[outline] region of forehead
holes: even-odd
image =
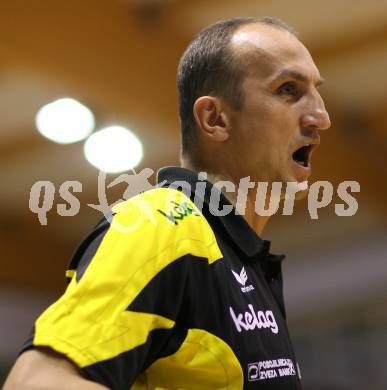
[[[308,78],[312,80],[316,80],[320,79],[319,72],[309,52],[301,42],[292,34],[285,30],[261,24],[252,24],[243,26],[235,32],[231,40],[231,47],[238,62],[242,64],[245,70],[249,74],[263,78],[269,78],[275,74],[279,73],[284,69],[293,69],[303,74]]]

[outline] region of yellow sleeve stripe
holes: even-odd
[[[145,373],[148,388],[152,389],[159,388],[181,389],[186,388],[188,384],[195,383],[195,388],[212,389],[226,389],[239,390],[243,389],[243,370],[234,352],[228,344],[223,340],[210,332],[200,329],[189,329],[188,333],[186,338],[178,350],[174,354],[157,360],[149,367]],[[136,382],[132,389],[136,389]],[[174,372],[173,376],[168,374]]]
[[[77,284],[76,277],[72,279],[64,295],[44,312],[35,324],[35,334],[34,345],[48,345],[71,358],[75,363],[81,367],[114,357],[144,343],[150,331],[154,329],[173,327],[173,320],[144,313],[129,313],[126,309],[154,276],[174,261],[188,254],[205,259],[210,263],[223,258],[213,232],[203,215],[189,215],[175,225],[156,210],[160,209],[169,212],[169,207],[181,202],[189,202],[190,207],[195,207],[189,198],[179,191],[169,189],[159,188],[140,195],[120,205],[110,227],[86,271]],[[137,223],[140,217],[142,223]]]
[[[69,341],[66,333],[61,335],[46,322],[38,320],[37,325],[39,329],[35,336],[33,344],[36,346],[48,346],[60,353],[64,354],[82,368],[107,359],[107,351],[109,351],[109,357],[114,357],[127,350],[131,350],[137,346],[145,343],[151,331],[155,329],[169,329],[173,327],[175,322],[161,316],[145,313],[123,311],[118,317],[114,323],[99,323],[101,324],[90,323],[86,318],[77,318],[73,316],[72,320],[77,328],[77,332],[85,336],[75,340]],[[91,345],[90,340],[95,340]],[[125,348],[123,352],[123,345]]]

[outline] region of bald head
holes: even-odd
[[[248,74],[264,82],[270,82],[273,78],[283,76],[288,76],[293,66],[301,62],[308,65],[314,75],[316,84],[322,84],[322,80],[311,56],[308,50],[298,38],[298,37],[291,32],[283,29],[274,28],[270,25],[260,24],[251,24],[241,26],[233,35],[230,41],[229,49],[233,53],[233,57],[236,65],[239,69],[241,77],[239,81],[245,80]],[[296,77],[301,77],[293,72]]]
[[[241,88],[242,81],[245,76],[245,71],[250,62],[254,63],[248,54],[259,55],[259,50],[249,50],[258,42],[249,42],[246,35],[250,27],[262,27],[262,40],[267,32],[273,30],[291,36],[296,40],[295,31],[289,26],[278,19],[271,17],[264,17],[260,18],[235,18],[215,23],[199,33],[188,46],[179,63],[177,82],[179,95],[179,112],[182,135],[182,153],[184,157],[191,153],[196,143],[196,125],[193,113],[193,107],[196,100],[202,96],[208,95],[221,97],[227,101],[236,109],[240,109],[243,105],[243,92]],[[265,47],[261,47],[261,54],[265,53]]]

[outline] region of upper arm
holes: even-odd
[[[48,348],[38,348],[29,350],[23,353],[17,360],[4,386],[4,390],[21,390],[26,389],[35,390],[40,389],[40,390],[53,388],[60,389],[62,384],[66,389],[93,390],[106,390],[107,388],[99,384],[84,379],[78,368],[64,356],[55,352]]]
[[[179,201],[191,202],[178,191],[174,191],[174,202],[171,206],[166,199],[153,199],[140,198],[142,203],[135,205],[130,201],[122,205],[115,216],[111,225],[80,275],[76,271],[65,294],[42,314],[35,324],[35,331],[30,346],[47,346],[67,357],[89,378],[112,388],[129,388],[140,373],[162,354],[169,353],[181,342],[184,334],[175,330],[187,295],[186,283],[189,265],[193,255],[204,261],[212,261],[220,256],[215,237],[211,234],[204,217],[198,213],[184,217],[176,224],[162,214],[159,209],[167,213]],[[167,189],[158,189],[160,195],[164,195]],[[154,197],[154,193],[146,196]]]

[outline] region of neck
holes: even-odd
[[[236,180],[230,177],[221,175],[214,175],[208,174],[208,180],[216,185],[217,182],[222,181],[228,181],[233,183],[235,187],[235,192],[226,192],[224,188],[219,188],[227,198],[233,205],[240,215],[242,215],[252,229],[256,232],[258,236],[261,236],[266,225],[270,217],[268,216],[262,216],[258,214],[255,209],[256,197],[256,189],[254,188],[249,190],[240,185],[240,179]]]
[[[261,236],[266,225],[270,217],[258,215],[255,210],[256,192],[255,188],[249,190],[248,188],[240,187],[240,178],[234,178],[232,175],[215,173],[208,170],[196,167],[186,161],[182,161],[182,167],[197,172],[203,171],[207,173],[207,180],[215,185],[221,181],[227,181],[232,183],[235,187],[235,192],[227,192],[223,186],[219,188],[222,192],[233,205],[240,215],[242,215],[253,230],[260,236]]]
[[[252,190],[247,196],[246,200],[245,213],[243,216],[250,226],[257,234],[259,236],[261,236],[266,225],[269,220],[270,216],[262,216],[257,214],[255,208],[256,195],[256,191]],[[236,195],[239,191],[236,191],[236,194],[232,194],[234,198],[229,200],[235,205],[233,206],[237,207],[236,202]]]

